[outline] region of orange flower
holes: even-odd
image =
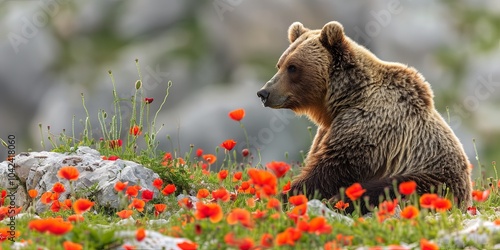
[[[178,205],[181,207],[182,207],[186,208],[191,209],[193,208],[193,204],[191,199],[189,197],[185,197],[178,201]]]
[[[122,146],[122,140],[120,139],[116,140],[110,140],[109,143],[109,147],[112,149],[114,149]]]
[[[260,244],[264,247],[269,248],[273,246],[273,237],[272,235],[268,233],[264,233],[261,237]]]
[[[222,147],[229,151],[233,149],[236,144],[236,141],[232,140],[233,139],[228,139],[221,143],[221,147]]]
[[[307,204],[303,204],[301,205],[295,206],[291,211],[287,213],[288,217],[294,221],[296,223],[297,223],[298,219],[306,215],[307,209]]]
[[[135,125],[131,127],[130,130],[130,135],[137,136],[142,134],[142,130],[141,129],[138,125]]]
[[[131,204],[129,204],[128,208],[134,208],[138,211],[140,212],[144,211],[145,202],[142,200],[135,198],[134,198]]]
[[[115,183],[114,189],[118,192],[119,192],[123,191],[128,184],[128,182],[124,182],[118,181]]]
[[[219,189],[212,192],[212,196],[215,200],[215,201],[219,200],[223,200],[221,201],[226,202],[230,200],[230,194],[224,187],[220,187]]]
[[[237,181],[241,180],[242,176],[242,172],[241,171],[234,173],[233,178],[233,180],[232,178],[233,182],[237,182]]]
[[[287,228],[284,232],[280,233],[276,236],[276,244],[279,246],[287,245],[294,246],[296,241],[298,241],[300,238],[302,234],[300,230],[293,228],[289,227],[291,228]]]
[[[84,221],[84,217],[80,214],[75,214],[68,216],[68,221],[73,222],[82,222]]]
[[[161,190],[163,185],[163,180],[160,178],[158,178],[153,181],[153,186],[157,188],[159,190]]]
[[[3,227],[5,228],[0,228],[0,243],[1,243],[6,240],[13,237],[13,238],[17,238],[22,234],[18,231],[11,230],[9,227]]]
[[[29,197],[33,199],[37,197],[38,193],[38,191],[34,189],[30,189],[28,192],[28,195],[31,196]]]
[[[399,193],[405,195],[410,195],[415,192],[417,185],[418,184],[414,181],[409,181],[407,182],[403,182],[399,184]]]
[[[257,191],[261,191],[265,196],[269,196],[274,195],[277,193],[277,180],[276,176],[269,172],[268,171],[252,168],[248,170],[248,174],[250,177]]]
[[[275,198],[269,198],[268,203],[267,201],[267,206],[265,206],[269,209],[274,209],[278,211],[281,209],[281,205],[279,200]]]
[[[49,191],[50,192],[46,192],[41,196],[40,200],[42,204],[48,204],[52,202],[53,201],[52,196],[53,198],[53,193]]]
[[[209,164],[212,164],[216,162],[217,158],[215,155],[211,154],[206,154],[201,157]]]
[[[436,194],[424,194],[420,197],[419,201],[422,208],[434,208],[434,202],[438,199],[438,195]]]
[[[246,201],[247,206],[251,208],[255,207],[255,200],[252,196],[252,198],[248,198]]]
[[[197,202],[196,205],[197,210],[196,211],[195,216],[197,219],[201,219],[208,218],[212,223],[216,223],[220,221],[223,217],[223,215],[222,208],[216,203],[205,204],[201,202]]]
[[[122,219],[126,219],[130,217],[133,213],[133,210],[122,210],[118,212],[115,213]]]
[[[209,194],[210,196],[210,194],[209,190],[202,188],[203,189],[199,189],[197,194],[197,198],[200,199],[202,199],[208,197]]]
[[[283,186],[282,190],[282,194],[284,194],[288,193],[291,189],[291,181],[289,181]]]
[[[145,229],[141,227],[142,228],[139,228],[136,232],[136,239],[137,241],[141,241],[146,237],[146,233]]]
[[[331,225],[329,225],[324,217],[316,217],[309,222],[309,228],[308,232],[311,233],[317,234],[318,235],[323,234],[327,234],[331,233],[332,229]]]
[[[230,225],[234,225],[238,223],[238,222],[242,224],[244,227],[251,228],[252,226],[251,216],[250,212],[244,209],[238,208],[234,208],[228,215],[227,219],[227,223]]]
[[[483,202],[487,200],[489,196],[491,190],[487,189],[483,191],[477,190],[473,190],[472,192],[472,196],[475,201],[479,202]]]
[[[248,250],[252,249],[254,244],[252,239],[250,238],[237,239],[234,237],[234,233],[229,233],[224,236],[224,240],[226,244],[230,246],[235,246],[239,248],[237,249],[244,250]]]
[[[47,218],[45,219],[39,219],[30,221],[28,226],[30,229],[38,231],[42,233],[44,232],[48,232],[55,235],[62,235],[70,231],[73,227],[71,223],[69,222],[65,222],[60,218]]]
[[[451,209],[452,205],[451,201],[445,198],[439,198],[434,201],[434,208],[439,212],[444,212],[447,210]]]
[[[359,183],[355,183],[353,184],[345,190],[346,195],[347,195],[350,200],[354,201],[358,199],[364,194],[366,190],[362,188],[362,187]]]
[[[87,199],[79,199],[75,201],[73,205],[73,208],[76,214],[81,214],[89,210],[94,204],[94,203]]]
[[[286,163],[284,162],[277,162],[273,161],[267,164],[266,163],[266,167],[270,169],[275,174],[277,178],[280,178],[286,174],[291,167]]]
[[[415,207],[410,205],[406,207],[401,211],[401,217],[408,219],[413,219],[417,217],[419,213],[419,210]]]
[[[228,114],[231,119],[235,121],[240,121],[244,118],[245,114],[245,110],[243,109],[236,109],[238,110],[234,110],[230,112],[228,113],[230,114]]]
[[[218,179],[221,181],[227,178],[228,174],[228,170],[223,170],[219,171],[218,175]]]
[[[437,244],[430,242],[429,241],[425,239],[421,239],[420,242],[420,246],[421,250],[438,250],[439,248],[439,246]]]
[[[138,191],[140,191],[135,187],[137,186],[129,186],[126,191],[126,195],[130,197],[136,197],[138,195]]]
[[[258,209],[253,212],[252,213],[252,217],[255,219],[262,219],[266,216],[267,212],[268,211],[262,211]]]
[[[57,193],[61,193],[65,192],[65,188],[63,184],[59,182],[57,182],[53,185],[52,190],[53,191]]]
[[[193,242],[183,241],[185,242],[177,243],[177,245],[178,247],[183,250],[196,250],[197,248],[197,244]]]
[[[59,211],[61,208],[60,202],[58,200],[54,200],[56,201],[52,202],[51,207],[50,206],[51,211],[55,212],[59,212]]]
[[[347,208],[348,208],[350,204],[349,203],[345,203],[345,202],[341,200],[342,201],[338,201],[334,206],[336,208],[341,211],[343,211]]]
[[[162,213],[164,212],[167,207],[165,204],[154,204],[155,210],[155,216],[157,216]]]
[[[168,186],[167,184],[163,190],[162,189],[162,194],[167,195],[169,195],[175,192],[176,190],[176,188],[174,184],[168,184]]]
[[[83,248],[83,246],[77,243],[76,243],[69,241],[65,241],[63,244],[64,250],[82,250]]]
[[[74,181],[78,179],[79,175],[79,173],[78,169],[72,166],[64,166],[66,167],[62,167],[58,172],[58,176],[61,178],[62,178],[66,179],[70,181]]]
[[[306,204],[308,201],[307,197],[304,195],[295,195],[297,196],[293,196],[289,197],[288,201],[295,206],[302,205],[302,204]]]

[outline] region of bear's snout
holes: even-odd
[[[258,91],[257,94],[258,97],[262,99],[261,100],[265,107],[268,98],[270,94],[266,89],[262,89]]]

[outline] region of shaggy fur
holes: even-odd
[[[471,202],[470,164],[458,139],[434,107],[432,90],[423,77],[415,69],[399,63],[384,62],[345,35],[341,23],[329,22],[320,30],[309,30],[298,22],[291,24],[288,34],[290,44],[277,63],[278,72],[258,93],[265,106],[272,108],[286,108],[307,116],[318,125],[318,130],[306,160],[306,165],[292,182],[292,191],[298,193],[304,191],[311,198],[316,191],[323,198],[339,197],[339,189],[358,182],[366,189],[370,204],[377,205],[380,198],[393,183],[413,180],[417,182],[417,192],[421,194],[442,190],[443,185],[455,197],[455,202],[465,209]]]

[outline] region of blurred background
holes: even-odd
[[[263,108],[255,93],[275,74],[275,65],[280,55],[288,47],[287,30],[292,22],[299,21],[309,28],[318,29],[331,20],[343,23],[347,35],[368,48],[383,60],[400,62],[417,68],[432,85],[437,109],[448,121],[463,144],[472,163],[477,166],[473,137],[484,168],[491,170],[491,162],[500,157],[500,42],[500,2],[496,0],[420,0],[326,1],[294,0],[212,0],[208,1],[186,0],[107,0],[52,0],[14,1],[2,0],[0,4],[0,138],[6,140],[9,134],[15,135],[17,152],[42,150],[39,124],[56,134],[64,130],[71,131],[73,115],[77,134],[82,130],[80,120],[86,117],[81,98],[84,94],[94,128],[98,127],[97,115],[100,108],[111,114],[113,110],[112,83],[107,72],[112,69],[120,98],[129,99],[133,93],[134,84],[139,77],[134,59],[139,59],[145,97],[154,97],[151,107],[154,112],[160,106],[168,81],[174,83],[157,123],[165,126],[160,134],[160,150],[187,152],[191,144],[212,154],[223,140],[236,139],[238,152],[245,147],[245,138],[239,124],[229,119],[227,113],[233,109],[244,108],[247,116],[242,121],[247,129],[254,158],[259,148],[263,163],[273,160],[299,161],[310,146],[311,140],[308,127],[313,125],[305,118],[284,110],[274,110]],[[0,155],[5,160],[6,150],[2,147]],[[124,101],[125,116],[130,114]],[[99,129],[93,132],[99,138]],[[167,141],[167,134],[173,143]]]

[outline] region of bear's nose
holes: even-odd
[[[263,89],[261,89],[261,90],[257,92],[257,96],[261,98],[262,103],[265,103],[270,94],[267,90]]]

